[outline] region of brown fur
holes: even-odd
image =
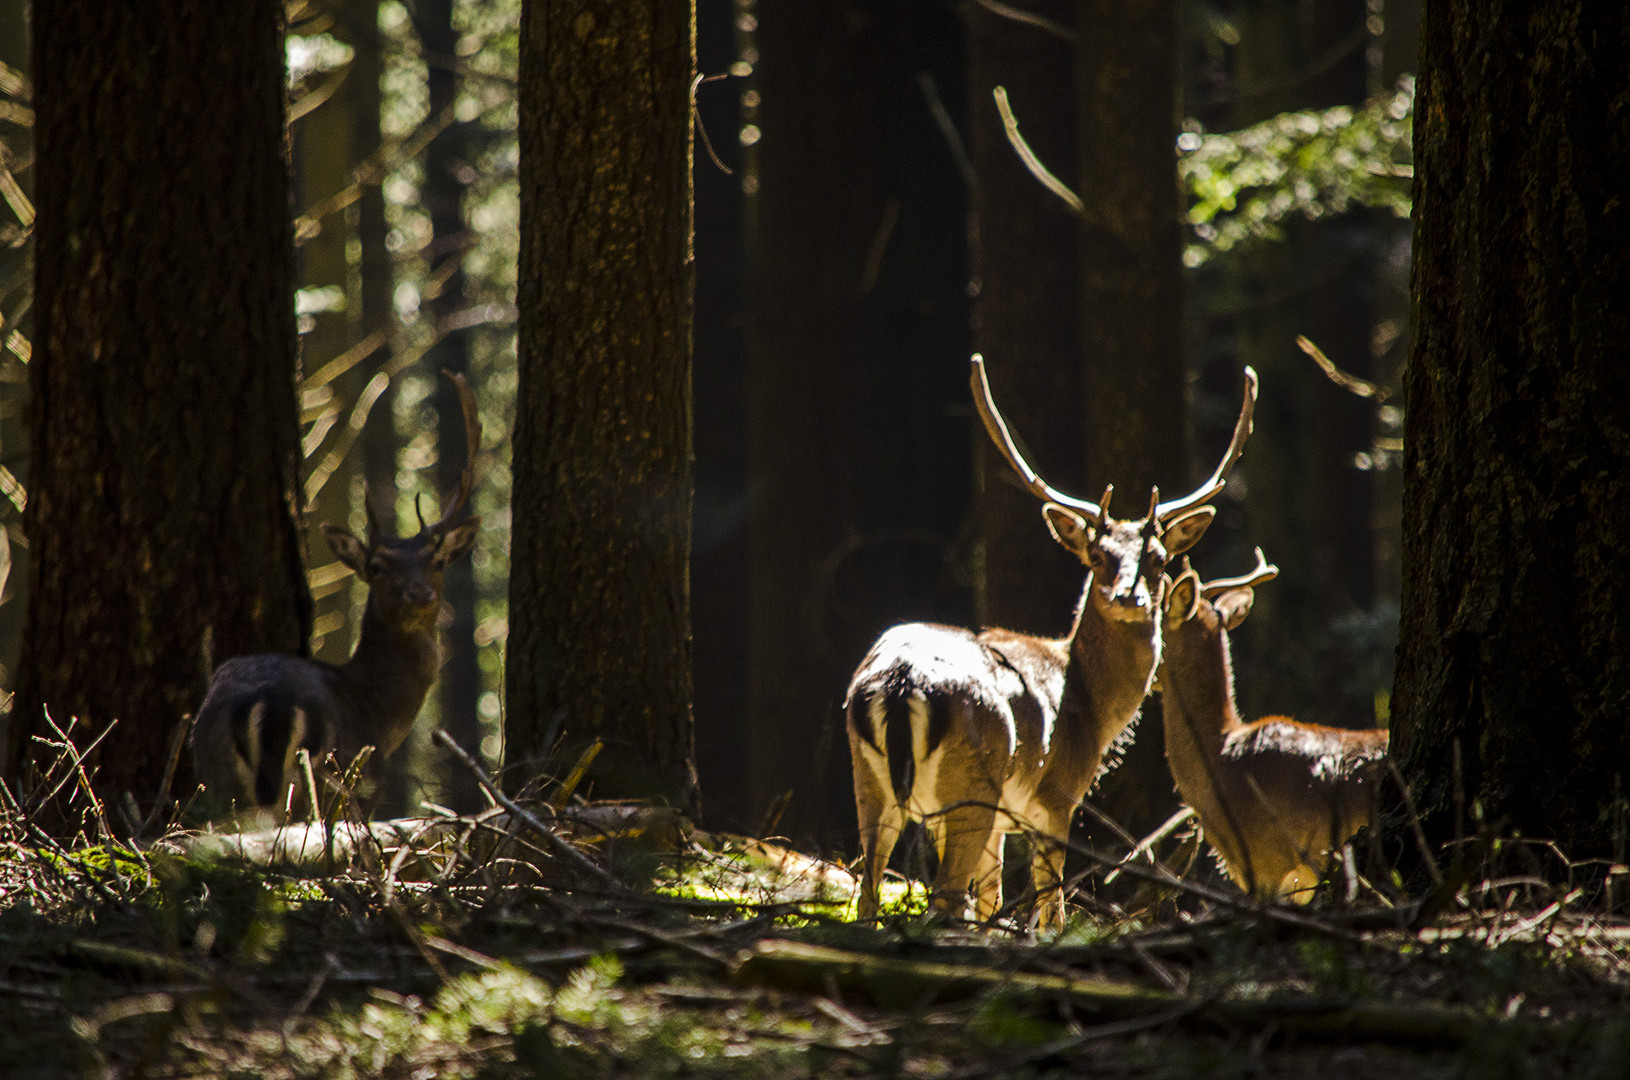
[[[1290,897],[1305,899],[1329,868],[1335,851],[1361,827],[1375,823],[1375,791],[1388,743],[1388,731],[1336,729],[1275,716],[1244,724],[1236,711],[1227,631],[1242,622],[1253,600],[1250,587],[1232,589],[1210,600],[1203,596],[1197,579],[1190,571],[1169,589],[1164,622],[1165,650],[1161,680],[1167,755],[1179,792],[1196,813],[1206,837],[1227,872],[1242,889],[1261,898]]]

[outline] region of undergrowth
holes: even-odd
[[[665,811],[633,806],[503,805],[477,817],[332,824],[277,834],[166,833],[154,841],[121,840],[96,822],[65,841],[6,791],[0,821],[0,1074],[9,1077],[932,1077],[949,1078],[1071,1076],[1630,1077],[1630,921],[1567,875],[1504,874],[1495,863],[1431,912],[1410,899],[1344,901],[1339,887],[1308,908],[1259,905],[1211,880],[1178,878],[1149,859],[1136,888],[1110,888],[1088,859],[1066,932],[1038,941],[1011,917],[995,929],[927,919],[922,886],[890,881],[878,925],[853,923],[854,881],[847,869],[760,839],[704,834]]]

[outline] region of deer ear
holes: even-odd
[[[438,569],[443,568],[464,555],[471,549],[479,531],[480,523],[480,516],[471,516],[448,528],[436,537],[436,549],[433,562]]]
[[[1224,593],[1213,600],[1213,604],[1225,629],[1230,631],[1238,627],[1250,612],[1254,602],[1254,590],[1249,587],[1240,587]]]
[[[1197,610],[1199,598],[1199,584],[1198,577],[1191,569],[1179,576],[1169,587],[1165,602],[1165,620],[1167,627],[1174,628],[1192,618]]]
[[[1199,507],[1181,516],[1166,525],[1161,537],[1162,543],[1169,556],[1174,556],[1189,549],[1202,537],[1216,515],[1215,508],[1208,505]]]
[[[1071,551],[1079,554],[1085,549],[1089,541],[1089,527],[1086,519],[1076,512],[1056,503],[1048,502],[1043,507],[1043,516],[1051,533],[1057,542]]]
[[[365,576],[368,553],[366,545],[349,531],[339,526],[324,522],[322,529],[328,545],[338,559],[345,565],[360,576]]]

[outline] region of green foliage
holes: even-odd
[[[1327,110],[1284,113],[1241,131],[1209,134],[1191,129],[1179,138],[1179,174],[1192,200],[1187,219],[1192,234],[1184,254],[1185,264],[1192,268],[1247,241],[1279,239],[1283,221],[1294,216],[1316,219],[1362,206],[1380,208],[1406,218],[1411,210],[1412,126],[1415,91],[1413,77],[1404,77],[1394,93],[1373,100],[1358,110],[1342,107]]]

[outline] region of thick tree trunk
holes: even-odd
[[[759,822],[750,811],[746,754],[747,600],[746,293],[745,187],[757,179],[750,160],[753,152],[735,136],[749,116],[752,88],[747,79],[734,78],[703,84],[697,91],[697,123],[731,173],[720,169],[699,148],[695,171],[696,219],[703,224],[696,234],[695,378],[696,498],[692,565],[697,764],[709,827],[745,833]],[[737,0],[698,0],[698,70],[705,73],[725,72],[752,48],[752,23],[740,24]]]
[[[975,177],[970,233],[974,283],[974,347],[985,355],[995,398],[1025,444],[1028,459],[1054,486],[1095,499],[1099,492],[1087,492],[1080,322],[1075,316],[1080,290],[1080,224],[1067,206],[1032,178],[1009,143],[991,91],[1004,85],[1025,139],[1040,159],[1073,187],[1076,178],[1075,51],[1070,42],[974,5],[969,5],[969,146]],[[976,605],[981,624],[1059,636],[1067,631],[1084,575],[1083,567],[1049,536],[1036,501],[975,422],[979,537]],[[1026,5],[1026,9],[1066,28],[1074,24],[1073,0]]]
[[[96,1],[37,5],[33,19],[38,118],[37,338],[30,370],[34,431],[27,525],[34,557],[29,621],[10,752],[15,756],[43,726],[45,708],[59,724],[76,716],[92,727],[120,721],[101,753],[99,783],[107,791],[154,797],[175,726],[201,699],[210,664],[244,652],[302,650],[311,613],[297,524],[299,499],[281,2],[180,0],[158,8],[109,7]]]
[[[1475,831],[1474,813],[1503,832],[1555,840],[1570,858],[1623,858],[1625,774],[1630,770],[1630,583],[1622,548],[1630,527],[1630,213],[1623,196],[1630,168],[1624,106],[1629,87],[1630,7],[1550,2],[1520,17],[1471,0],[1444,0],[1425,7],[1415,134],[1414,350],[1407,378],[1403,609],[1392,743],[1434,840]]]
[[[519,266],[520,329],[507,675],[510,761],[533,763],[521,772],[536,775],[553,729],[578,749],[597,737],[606,743],[591,772],[591,791],[600,796],[662,796],[681,806],[694,805],[688,564],[692,499],[691,320],[692,291],[689,87],[693,63],[694,6],[667,2],[603,4],[580,1],[524,7],[521,34],[521,248]]]
[[[1077,0],[1078,192],[1087,206],[1078,312],[1084,361],[1084,408],[1080,420],[1089,482],[1083,497],[1096,499],[1108,483],[1116,487],[1111,512],[1123,517],[1144,513],[1152,485],[1165,484],[1167,499],[1181,493],[1189,479],[1187,382],[1184,360],[1180,204],[1176,164],[1179,27],[1176,3],[1128,4],[1106,0]],[[1119,766],[1106,773],[1095,797],[1103,809],[1139,836],[1159,825],[1178,805],[1164,758],[1164,738],[1158,723],[1141,722]]]
[[[755,307],[749,366],[749,459],[751,463],[748,752],[756,825],[789,792],[796,797],[780,831],[831,845],[853,843],[854,804],[840,709],[848,679],[876,636],[890,624],[920,619],[966,623],[971,615],[965,591],[949,572],[969,499],[965,204],[954,150],[933,114],[936,108],[960,130],[962,29],[946,8],[881,0],[845,0],[829,4],[777,2],[759,8],[759,189],[751,275]]]

